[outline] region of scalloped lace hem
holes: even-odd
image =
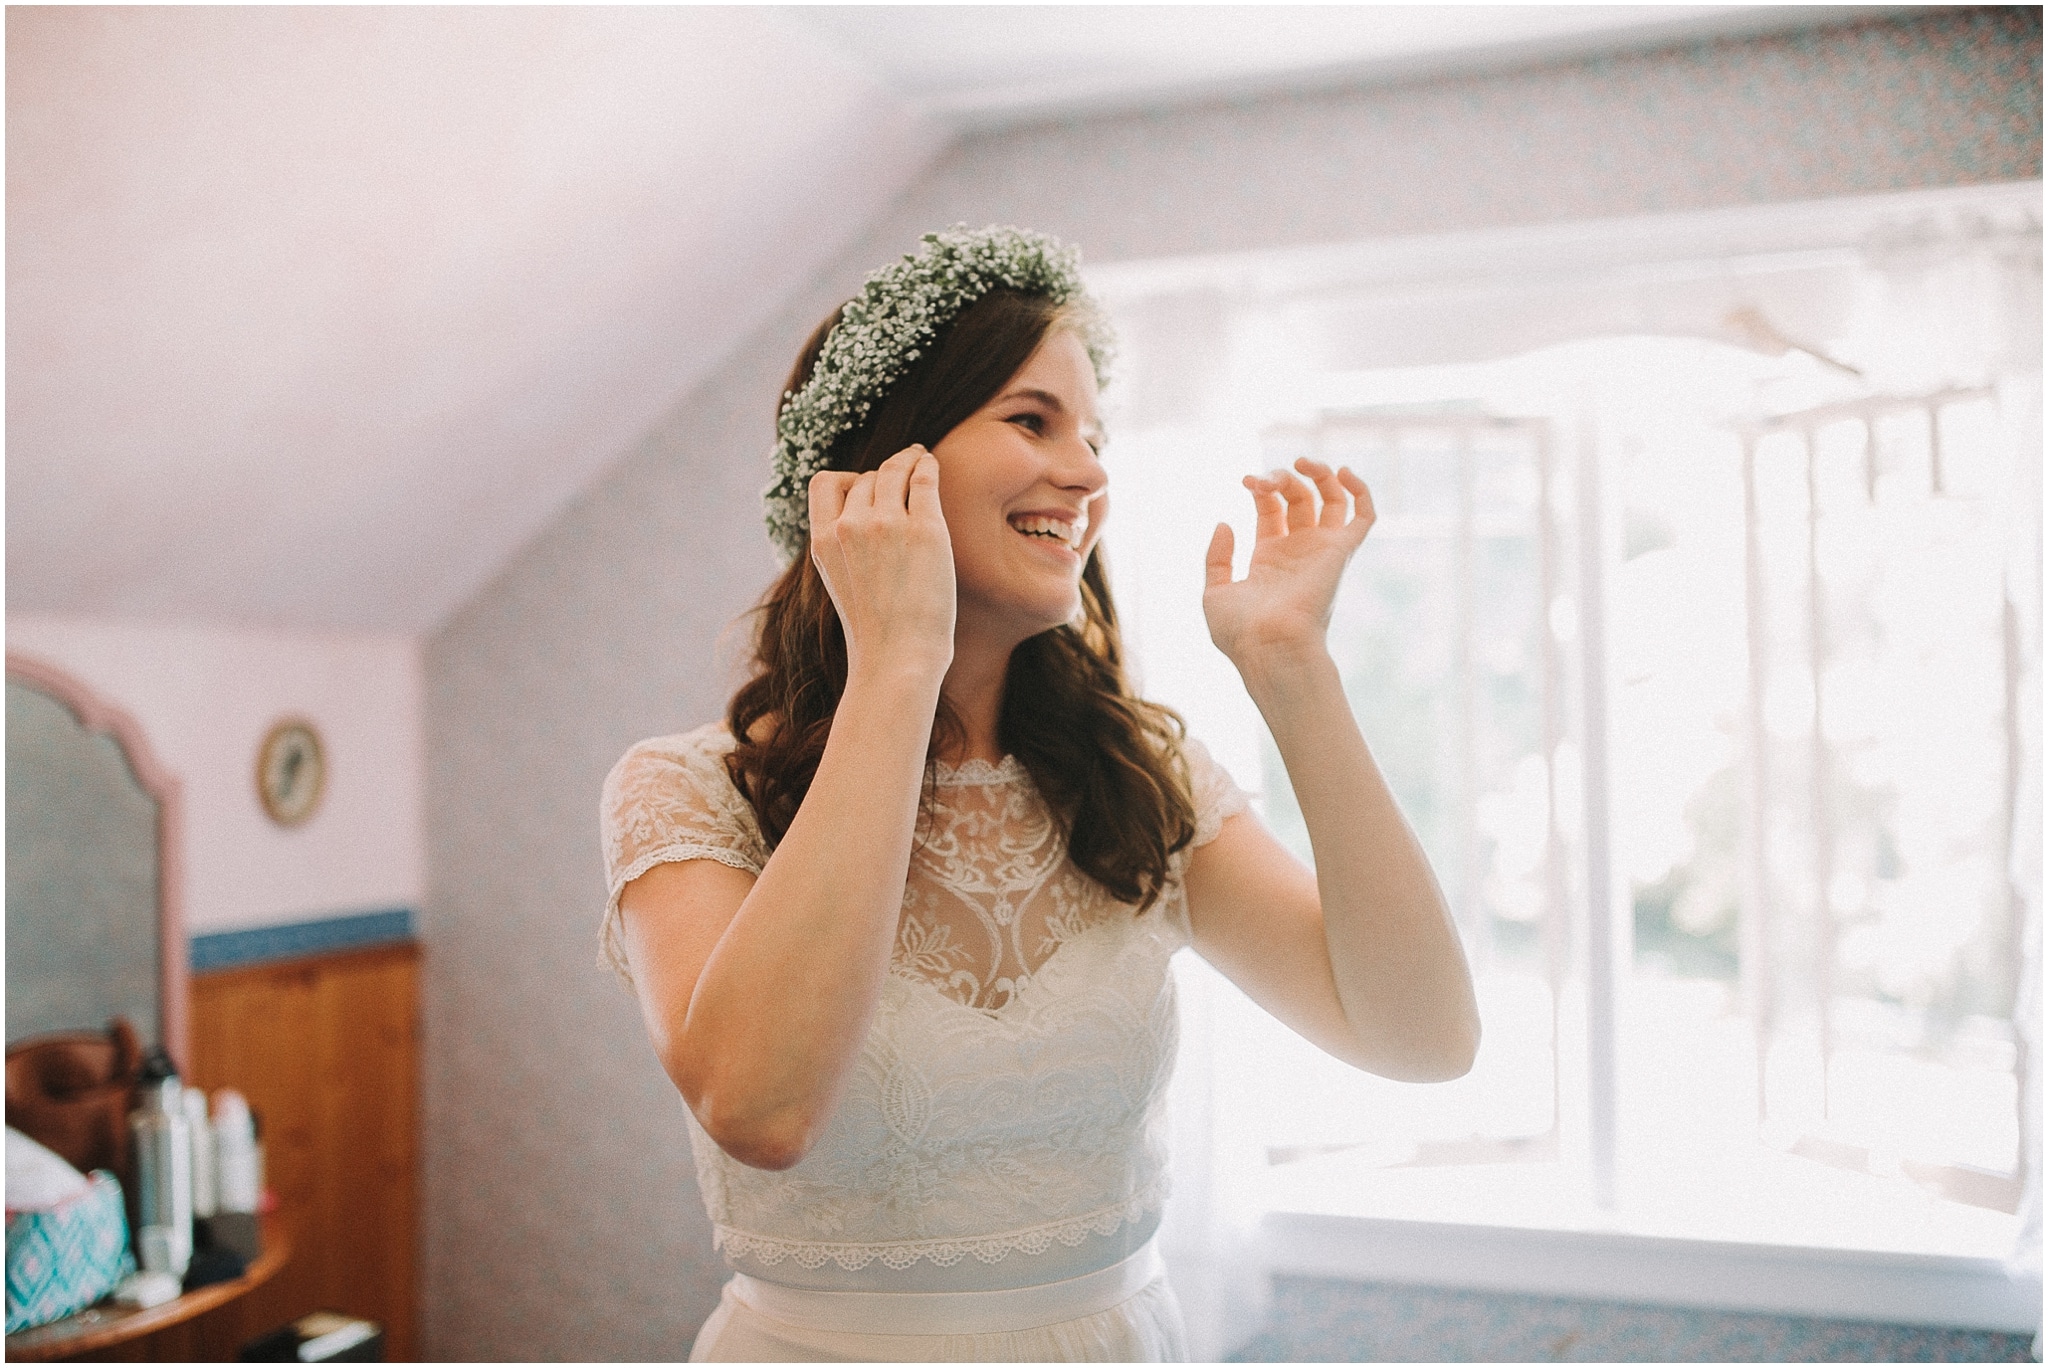
[[[986,785],[1013,781],[1026,775],[1025,766],[1013,755],[1005,755],[1000,762],[992,763],[975,757],[956,765],[934,759],[931,763],[934,783],[941,786]]]
[[[790,1259],[804,1269],[816,1269],[831,1261],[850,1273],[878,1260],[890,1269],[903,1270],[924,1259],[939,1267],[951,1267],[969,1256],[985,1264],[995,1264],[1012,1253],[1041,1254],[1055,1243],[1074,1249],[1091,1235],[1106,1236],[1164,1204],[1164,1190],[1157,1189],[1112,1206],[1064,1220],[983,1237],[879,1243],[832,1243],[786,1240],[754,1235],[717,1224],[714,1228],[714,1246],[734,1257],[750,1258],[772,1267]]]
[[[708,859],[757,876],[763,871],[758,865],[730,849],[700,843],[672,843],[642,855],[622,870],[608,897],[601,927],[599,965],[614,971],[630,988],[633,982],[621,942],[619,900],[624,887],[659,864],[699,859]]]

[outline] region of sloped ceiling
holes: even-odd
[[[129,620],[426,632],[470,596],[659,416],[910,185],[960,130],[1145,103],[1472,63],[1859,17],[1878,7],[1248,6],[680,7],[11,7],[7,13],[7,604],[10,610]]]
[[[1904,12],[1908,6],[1815,5],[1385,4],[1293,5],[819,5],[786,7],[784,11],[837,40],[921,108],[941,114],[958,127],[979,129],[1187,101],[1460,72],[1705,38],[1763,34]]]
[[[7,601],[10,609],[114,618],[417,631],[439,622],[779,302],[778,292],[822,266],[943,147],[945,134],[806,27],[772,12],[743,8],[168,8],[10,8],[7,15]]]

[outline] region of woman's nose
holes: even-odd
[[[1091,497],[1106,488],[1108,475],[1099,454],[1089,442],[1077,436],[1062,445],[1058,467],[1054,473],[1056,482],[1063,487],[1083,490]]]

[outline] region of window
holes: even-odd
[[[1198,963],[1184,965],[1214,1135],[1202,1190],[1241,1217],[1270,1209],[1997,1258],[2012,1249],[2025,1170],[2018,990],[2025,920],[2040,895],[2021,840],[2038,781],[2038,482],[2038,338],[2038,230],[2025,196],[1915,201],[1587,230],[1251,261],[1172,263],[1096,273],[1124,334],[1124,384],[1110,392],[1114,505],[1106,546],[1147,691],[1179,708],[1305,860],[1311,853],[1276,751],[1198,613],[1202,549],[1216,520],[1237,526],[1240,573],[1252,539],[1240,474],[1312,453],[1351,464],[1373,487],[1381,518],[1348,574],[1329,638],[1366,735],[1438,869],[1476,970],[1487,1038],[1468,1078],[1423,1088],[1361,1076],[1293,1038]]]

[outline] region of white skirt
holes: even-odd
[[[978,1292],[862,1292],[805,1290],[736,1273],[724,1287],[719,1304],[696,1338],[689,1360],[773,1362],[837,1361],[1180,1362],[1187,1356],[1182,1316],[1155,1245],[1151,1243],[1109,1268],[1051,1284]]]

